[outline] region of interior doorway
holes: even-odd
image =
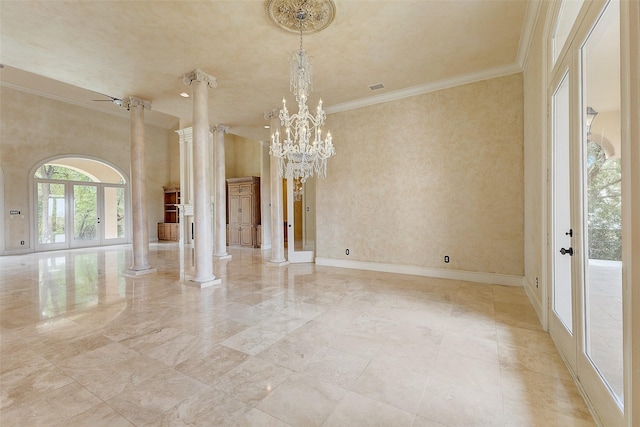
[[[283,203],[286,208],[284,213],[285,227],[285,244],[287,248],[287,256],[290,263],[311,263],[315,261],[315,237],[316,233],[315,218],[315,177],[308,177],[304,183],[299,179],[290,178],[283,180]]]

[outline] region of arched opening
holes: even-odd
[[[35,231],[35,247],[36,251],[126,243],[128,239],[128,230],[127,181],[123,173],[112,166],[100,160],[82,157],[59,157],[44,161],[32,171],[34,194],[33,214]]]

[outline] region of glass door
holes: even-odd
[[[564,49],[567,53],[554,68],[550,88],[551,150],[550,178],[551,192],[550,233],[551,297],[549,315],[550,334],[590,401],[600,423],[612,427],[624,425],[624,393],[625,387],[623,337],[623,317],[622,244],[625,234],[622,221],[622,154],[620,68],[620,0],[611,0],[605,3],[591,2],[574,38]]]
[[[95,246],[100,244],[100,238],[102,233],[99,213],[100,211],[98,192],[98,186],[94,184],[71,184],[73,189],[72,208],[72,226],[73,232],[72,241],[72,247]]]
[[[622,179],[621,120],[620,59],[620,2],[612,0],[606,6],[580,48],[582,104],[581,102],[582,144],[581,178],[583,183],[583,190],[580,198],[583,224],[582,247],[583,258],[582,285],[583,340],[581,344],[578,370],[585,388],[590,395],[598,397],[594,400],[603,404],[597,409],[602,422],[608,426],[621,425],[623,418],[624,388],[622,287],[622,244],[623,236],[621,183]]]
[[[49,182],[37,182],[37,198],[36,202],[37,210],[37,237],[35,242],[37,250],[49,250],[66,248],[68,244],[67,233],[67,212],[66,185],[63,183]]]
[[[103,235],[103,244],[111,244],[126,243],[126,228],[125,205],[125,190],[124,186],[119,186],[103,185],[103,194],[102,201],[103,211],[101,216],[101,220]]]
[[[287,207],[287,240],[288,260],[292,263],[310,263],[315,261],[315,177],[309,177],[304,183],[299,179],[288,178],[286,187],[287,191],[286,195]]]

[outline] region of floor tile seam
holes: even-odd
[[[73,381],[68,383],[64,384],[59,387],[52,389],[48,390],[47,392],[33,398],[34,399],[21,400],[19,407],[30,407],[37,406],[38,402],[47,400],[50,394],[58,391],[63,388],[74,384],[82,390],[88,393],[93,397],[99,401],[99,402],[82,412],[81,413],[73,414],[64,419],[70,419],[80,414],[88,411],[101,404],[106,402],[84,386],[80,383],[74,378],[64,373]],[[4,408],[0,413],[4,412],[5,410]]]
[[[20,405],[27,403],[34,402],[43,398],[48,394],[56,391],[73,383],[75,383],[81,387],[84,388],[77,380],[52,364],[51,366],[47,366],[48,369],[53,368],[57,369],[60,373],[70,380],[70,381],[60,385],[54,388],[50,388],[46,390],[37,390],[31,389],[30,391],[34,396],[26,399],[26,403],[21,397],[20,401]],[[33,372],[33,373],[41,371],[46,368],[44,367]],[[8,409],[3,407],[0,413],[5,411]],[[20,384],[18,387],[12,387],[8,389],[21,388]],[[3,386],[3,391],[7,389]],[[22,377],[21,380],[25,380]]]

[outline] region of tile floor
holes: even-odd
[[[264,264],[269,252],[241,249],[229,250],[234,259],[215,263],[215,274],[222,278],[222,285],[206,289],[184,286],[180,275],[191,271],[191,249],[183,258],[175,243],[151,244],[151,263],[158,273],[126,279],[123,272],[131,263],[131,246],[111,247],[0,257],[0,406],[1,426],[301,426],[593,426],[593,420],[548,335],[541,330],[535,313],[521,288],[298,264],[279,268]]]

